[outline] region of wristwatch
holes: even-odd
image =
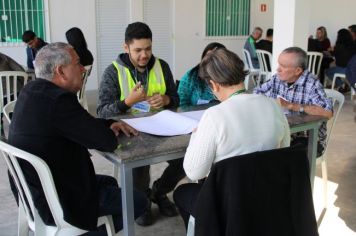
[[[304,106],[302,105],[300,105],[299,111],[300,113],[304,113]]]

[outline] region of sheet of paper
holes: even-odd
[[[188,134],[192,132],[194,128],[196,128],[201,117],[204,111],[194,112],[178,113],[167,110],[164,110],[154,115],[147,117],[136,118],[128,119],[121,119],[139,131],[151,134],[163,136],[172,136],[177,135]]]
[[[190,118],[195,120],[199,122],[201,118],[205,111],[206,110],[198,110],[200,111],[195,111],[185,112],[179,113],[179,114]]]

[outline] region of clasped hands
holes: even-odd
[[[284,98],[280,96],[277,97],[277,102],[280,106],[289,110],[296,111],[298,111],[300,106],[299,104],[289,102],[289,101]]]
[[[126,105],[130,107],[132,107],[135,103],[143,101],[147,101],[150,105],[152,107],[156,109],[158,109],[169,104],[169,97],[166,95],[162,95],[158,93],[157,93],[152,96],[148,96],[147,97],[146,92],[140,82],[138,82],[125,100]]]

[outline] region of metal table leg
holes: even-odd
[[[135,235],[134,228],[134,213],[133,192],[133,187],[132,168],[126,166],[123,162],[120,166],[120,177],[121,187],[122,199],[123,221],[123,235],[126,236],[131,236]]]
[[[318,127],[314,127],[313,129],[308,130],[308,155],[310,171],[310,178],[312,190],[313,191],[314,182],[315,172],[316,163],[318,138]]]

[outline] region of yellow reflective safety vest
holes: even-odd
[[[159,59],[155,58],[155,62],[153,66],[148,73],[148,78],[147,96],[151,96],[158,93],[162,95],[166,94],[166,87],[163,73],[161,65]],[[117,60],[112,62],[118,73],[118,79],[120,90],[121,95],[120,97],[120,101],[123,101],[130,93],[134,87],[136,83],[130,72],[128,68],[124,66],[117,63]]]

